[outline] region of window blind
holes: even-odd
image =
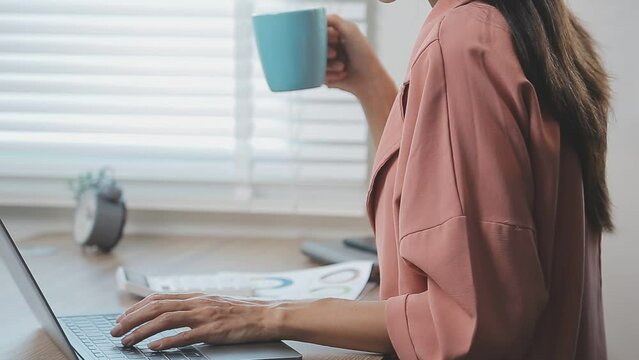
[[[83,172],[109,166],[123,185],[129,207],[145,209],[171,209],[345,215],[362,215],[368,169],[367,129],[362,111],[352,95],[324,88],[276,95],[268,91],[252,37],[251,14],[258,12],[321,6],[357,22],[366,32],[368,10],[365,0],[306,1],[302,0],[0,0],[0,203],[9,204],[68,206],[72,198],[64,183]]]

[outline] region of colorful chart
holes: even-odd
[[[289,278],[279,277],[255,277],[250,279],[250,283],[252,287],[255,291],[260,290],[267,290],[279,289],[290,286],[294,284],[293,280]]]
[[[340,284],[349,282],[354,280],[358,278],[361,274],[359,270],[355,268],[347,268],[345,269],[339,269],[335,271],[326,274],[321,277],[320,280],[326,283],[335,284]]]
[[[276,273],[225,273],[226,276],[246,276],[253,289],[256,298],[282,300],[287,299],[292,300],[309,299],[330,297],[348,299],[356,299],[361,293],[368,281],[372,267],[372,263],[367,261],[355,261],[309,269]]]

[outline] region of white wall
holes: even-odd
[[[377,2],[375,9],[376,16],[371,36],[374,42],[380,57],[382,61],[398,84],[402,82],[404,78],[413,46],[419,31],[427,15],[431,8],[427,0],[398,0],[394,3],[388,4]]]
[[[639,213],[639,124],[639,108],[636,103],[639,98],[639,45],[636,16],[639,12],[639,2],[632,0],[603,1],[599,0],[570,0],[569,4],[585,23],[599,43],[608,69],[611,73],[614,93],[614,112],[609,135],[608,179],[614,206],[614,212],[617,229],[615,233],[605,236],[603,244],[603,276],[604,298],[609,354],[611,359],[639,359],[639,315],[635,307],[639,302],[639,263],[636,258],[639,253],[639,222],[636,217]]]

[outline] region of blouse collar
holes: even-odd
[[[437,2],[430,12],[426,21],[427,23],[434,19],[435,19],[446,13],[446,12],[464,4],[468,3],[475,0],[438,0]]]

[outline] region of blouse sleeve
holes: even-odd
[[[401,151],[409,149],[407,154],[400,154],[402,172],[398,174],[401,197],[399,203],[399,253],[402,260],[427,280],[427,291],[390,298],[387,303],[387,326],[393,345],[400,359],[488,359],[519,358],[531,340],[537,320],[547,301],[547,293],[538,257],[533,212],[533,176],[526,146],[527,98],[535,93],[525,77],[510,45],[507,31],[492,27],[473,37],[462,31],[448,34],[443,28],[439,38],[427,46],[414,63],[407,92],[404,96],[404,119]]]

